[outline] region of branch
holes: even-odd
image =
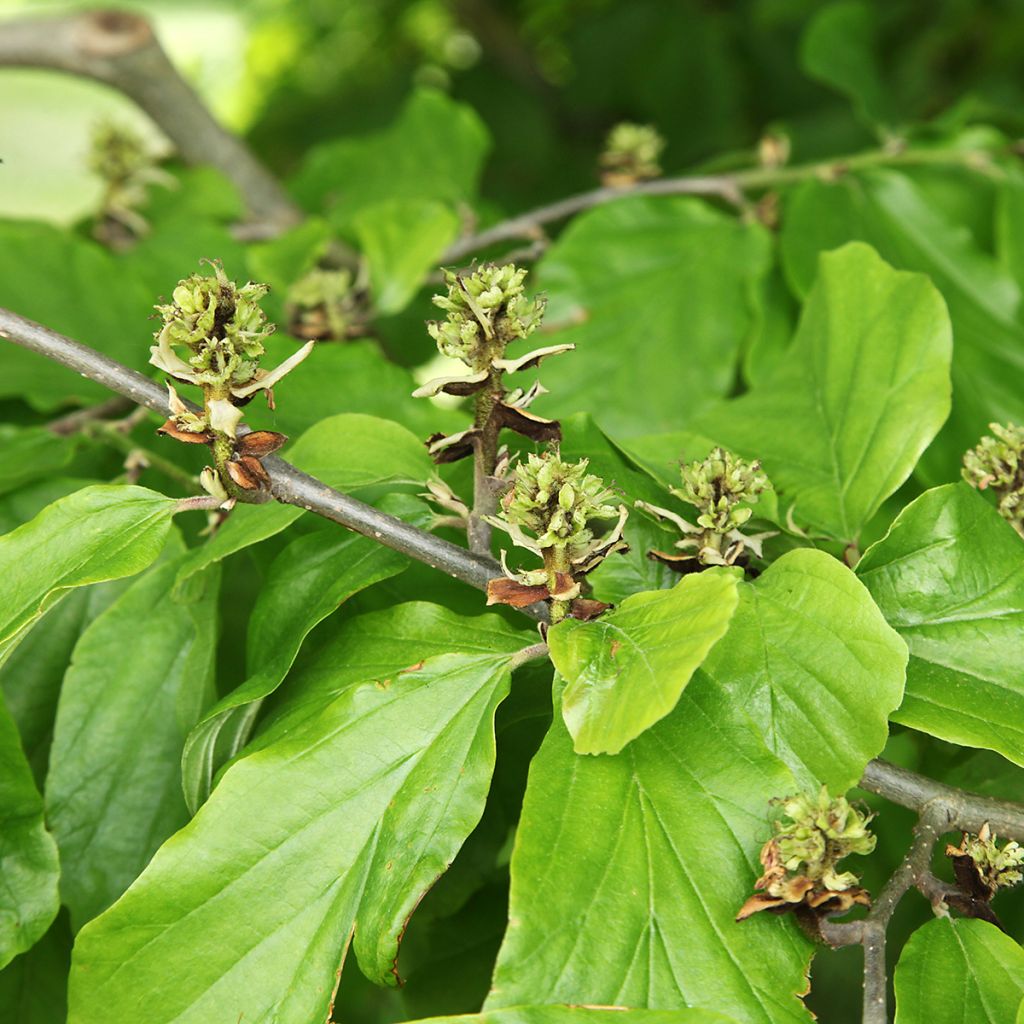
[[[49,68],[98,80],[122,92],[146,112],[176,147],[184,160],[191,164],[211,164],[236,185],[261,233],[274,234],[301,220],[301,213],[271,174],[239,139],[222,127],[170,61],[145,18],[126,11],[103,10],[53,17],[20,19],[0,24],[0,66]]]
[[[774,168],[763,167],[712,175],[681,176],[642,182],[626,187],[602,187],[567,198],[511,218],[476,234],[457,240],[441,255],[440,264],[456,265],[475,252],[498,243],[524,239],[534,241],[543,239],[543,225],[565,219],[584,210],[626,197],[666,195],[692,195],[717,197],[735,206],[744,206],[746,192],[773,188],[812,180],[835,180],[849,172],[877,167],[936,165],[966,168],[989,173],[993,168],[990,154],[985,150],[909,149],[898,151],[884,149],[809,164]]]
[[[303,508],[374,540],[485,592],[488,581],[502,572],[493,559],[475,554],[382,512],[371,506],[333,489],[275,456],[265,456],[262,462],[272,479],[271,494],[278,501]],[[135,404],[149,408],[165,416],[169,415],[166,390],[154,381],[83,344],[0,307],[0,337],[47,357],[129,399]],[[547,606],[535,605],[523,610],[533,618],[543,622],[547,617]]]

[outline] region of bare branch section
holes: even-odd
[[[502,573],[494,559],[474,554],[333,489],[275,456],[266,456],[262,463],[271,476],[271,494],[278,501],[303,508],[374,540],[485,592],[488,581]],[[0,307],[0,337],[40,354],[163,416],[169,415],[166,389],[143,375],[83,344]],[[542,621],[547,618],[546,605],[536,605],[523,610],[533,618]]]
[[[217,168],[236,185],[245,200],[256,233],[272,235],[300,221],[301,214],[272,175],[239,139],[222,127],[170,61],[145,18],[127,11],[101,10],[54,17],[18,19],[0,24],[0,66],[47,68],[94,79],[119,90],[146,112],[176,147],[183,159],[190,164],[208,164]]]

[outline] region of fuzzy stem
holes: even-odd
[[[566,546],[557,546],[544,549],[543,553],[544,565],[548,573],[548,584],[549,592],[553,595],[559,592],[558,576],[570,573],[571,569],[568,552]],[[551,623],[555,624],[565,618],[570,609],[571,601],[562,599],[553,599],[551,603],[550,616]]]
[[[484,517],[494,515],[498,506],[498,494],[492,478],[496,467],[500,428],[492,416],[496,404],[505,396],[501,370],[491,367],[486,387],[476,394],[474,426],[478,432],[474,446],[474,500],[467,527],[467,536],[470,550],[477,554],[490,556],[491,552],[492,527]]]

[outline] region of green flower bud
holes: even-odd
[[[448,287],[447,295],[434,296],[433,302],[448,315],[444,322],[428,322],[428,331],[443,355],[459,359],[476,371],[486,368],[493,360],[503,358],[508,343],[531,335],[541,323],[546,302],[543,298],[529,299],[523,291],[527,271],[508,264],[503,266],[485,265],[467,275],[445,270],[445,282]]]
[[[1009,424],[1005,426],[993,422],[989,426],[995,436],[984,436],[976,447],[964,454],[962,476],[972,486],[980,490],[991,488],[997,495],[999,512],[1018,532],[1024,535],[1024,428]]]
[[[978,879],[992,896],[1001,888],[1013,887],[1024,879],[1024,849],[1016,841],[1010,841],[1000,847],[995,836],[986,823],[977,835],[964,833],[960,847],[947,846],[946,855],[956,858],[969,857],[976,870]]]
[[[615,126],[607,137],[605,149],[600,159],[601,166],[605,173],[606,182],[610,184],[627,184],[640,180],[658,177],[661,173],[659,159],[666,142],[653,126],[624,122]]]

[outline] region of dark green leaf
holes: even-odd
[[[56,475],[70,460],[77,446],[76,438],[61,437],[44,428],[24,428],[0,423],[0,494],[9,492],[31,481]]]
[[[905,699],[893,719],[954,743],[996,750],[1024,766],[1024,666],[1019,655],[1021,630],[1024,625],[1024,545],[1014,531],[983,498],[963,483],[931,489],[908,506],[897,518],[887,536],[870,548],[858,564],[857,572],[886,617],[906,641],[910,650]]]
[[[693,1009],[665,1011],[608,1007],[557,1006],[547,1005],[524,1005],[505,1009],[497,1009],[470,1015],[435,1017],[413,1024],[729,1024],[735,1019],[707,1010]]]
[[[72,939],[66,915],[60,913],[44,937],[27,952],[22,954],[0,972],[0,1019],[11,1024],[67,1024],[67,979],[70,962]]]

